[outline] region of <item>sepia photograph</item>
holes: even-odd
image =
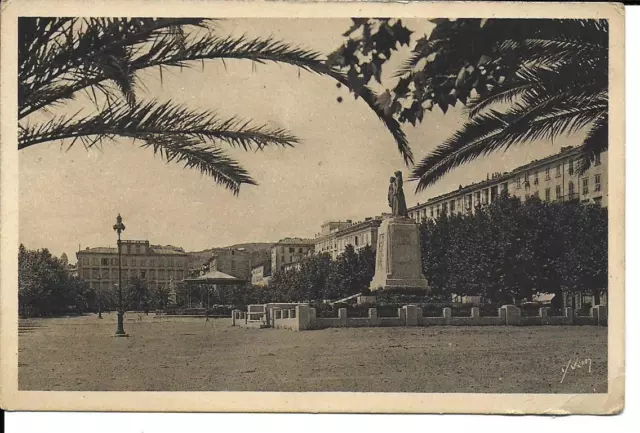
[[[522,413],[618,413],[624,405],[624,181],[622,11],[614,4],[529,7],[494,3],[496,13],[485,17],[481,7],[432,5],[335,5],[335,15],[293,4],[242,5],[225,14],[219,2],[159,4],[154,8],[107,8],[22,13],[17,4],[2,20],[2,66],[2,342],[14,371],[3,371],[3,407],[77,409],[85,406],[66,394],[85,395],[87,400],[122,395],[134,403],[96,403],[87,407],[131,411],[139,406],[170,409],[171,395],[215,395],[217,406],[187,406],[223,409],[227,393],[234,410],[350,411],[345,397],[381,399],[369,412],[497,412],[521,407]],[[164,396],[154,407],[132,391]],[[284,404],[265,400],[266,395],[290,395]],[[430,395],[440,406],[425,403],[419,396]]]

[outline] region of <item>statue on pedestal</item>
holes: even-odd
[[[419,225],[409,218],[403,187],[402,172],[396,171],[395,176],[390,178],[388,193],[388,203],[392,210],[392,217],[383,220],[378,230],[378,236],[376,250],[376,264],[375,273],[370,286],[371,291],[396,289],[403,290],[428,290],[428,283],[422,271]]]

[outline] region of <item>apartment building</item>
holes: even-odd
[[[409,217],[420,223],[428,218],[436,218],[443,213],[447,215],[473,212],[478,206],[489,204],[503,192],[524,199],[534,196],[546,201],[579,200],[584,203],[597,203],[604,207],[608,206],[607,169],[607,152],[598,155],[594,163],[582,174],[578,174],[578,169],[580,148],[563,147],[560,152],[540,160],[536,160],[506,173],[495,173],[488,175],[486,180],[465,186],[460,186],[457,190],[429,199],[424,203],[420,203],[408,209]]]
[[[149,240],[123,240],[121,244],[122,270],[122,277],[123,283],[135,277],[146,280],[150,287],[168,287],[171,280],[180,281],[186,277],[188,272],[187,255],[182,248],[171,246],[150,245]],[[118,284],[118,249],[111,247],[95,247],[81,250],[76,253],[78,275],[88,282],[93,288],[108,289]]]

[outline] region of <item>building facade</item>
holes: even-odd
[[[243,249],[227,248],[221,248],[215,250],[212,254],[212,256],[208,263],[207,272],[218,271],[246,281],[251,281],[251,255]]]
[[[271,276],[270,271],[265,270],[265,264],[260,264],[253,267],[251,271],[251,284],[255,286],[263,287],[267,287]]]
[[[164,287],[168,288],[171,281],[182,281],[187,275],[188,269],[187,255],[181,247],[150,245],[148,240],[123,240],[121,244],[122,270],[122,279],[123,283],[135,277],[147,281],[148,287]],[[91,287],[105,289],[113,288],[118,282],[118,248],[104,247],[87,248],[76,253],[78,275],[88,282]]]
[[[524,200],[534,195],[545,201],[579,200],[584,203],[597,203],[604,207],[608,206],[607,162],[607,152],[598,155],[590,167],[582,174],[578,174],[578,164],[580,163],[579,148],[566,147],[556,154],[521,166],[507,173],[495,173],[483,181],[463,187],[461,186],[456,190],[430,199],[408,209],[409,217],[418,222],[437,218],[441,214],[449,215],[473,212],[479,206],[488,205],[503,192]]]
[[[343,253],[348,245],[352,245],[356,251],[360,250],[368,245],[375,251],[377,241],[378,229],[382,221],[382,217],[377,217],[373,218],[367,218],[363,221],[353,222],[350,219],[345,222],[333,222],[325,223],[322,227],[322,231],[316,235],[315,242],[315,249],[316,253],[327,253],[335,260],[339,255]]]
[[[304,257],[314,254],[314,242],[312,239],[298,238],[286,238],[277,242],[271,249],[271,271],[275,272],[283,268],[284,265],[291,263],[300,261]]]

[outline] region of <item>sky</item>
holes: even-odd
[[[164,70],[162,83],[156,70],[138,75],[144,86],[139,92],[139,99],[171,100],[194,108],[215,110],[221,117],[238,116],[274,127],[283,127],[303,140],[296,148],[271,148],[255,153],[232,148],[228,151],[248,170],[259,186],[243,185],[238,197],[195,170],[184,169],[178,164],[164,162],[149,149],[143,149],[123,138],[90,151],[79,144],[68,150],[58,142],[44,143],[19,151],[20,241],[30,248],[48,248],[55,256],[65,252],[73,263],[78,247],[115,246],[116,237],[112,227],[119,212],[126,227],[123,239],[147,239],[153,244],[171,244],[192,251],[247,242],[274,242],[285,237],[313,237],[325,220],[359,220],[387,212],[387,181],[395,170],[402,170],[406,179],[411,171],[404,164],[391,135],[365,103],[352,97],[331,79],[301,71],[289,65],[252,65],[250,61],[208,61],[203,68]],[[248,19],[217,22],[216,31],[223,35],[272,37],[328,54],[345,41],[342,34],[350,25],[349,19]],[[486,177],[487,173],[508,171],[531,160],[558,152],[561,146],[580,144],[578,135],[551,143],[537,142],[487,156],[452,171],[435,185],[415,195],[415,183],[404,182],[408,206]],[[455,107],[443,115],[439,110],[426,114],[422,125],[404,127],[417,162],[464,123],[463,109]],[[431,29],[427,20],[402,20],[413,31],[413,42]],[[399,53],[384,72],[382,89],[393,87],[393,65],[400,62],[406,52]],[[65,106],[56,112],[75,112],[74,107]]]

